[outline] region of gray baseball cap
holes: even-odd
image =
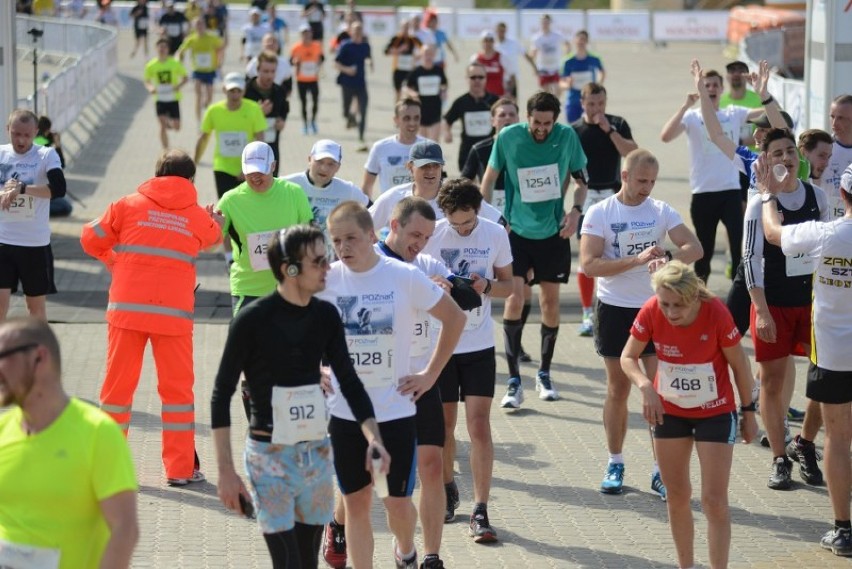
[[[440,145],[430,140],[426,140],[417,143],[412,146],[409,155],[409,161],[413,163],[414,167],[419,168],[434,163],[444,165],[443,153]]]

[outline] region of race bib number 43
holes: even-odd
[[[268,244],[271,238],[277,231],[267,231],[248,234],[249,258],[251,267],[254,271],[269,270],[270,268],[267,254]]]

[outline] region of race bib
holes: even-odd
[[[389,169],[389,177],[392,186],[408,183],[412,181],[410,171],[404,166],[390,166]]]
[[[397,70],[404,71],[409,71],[413,70],[414,57],[410,54],[399,54],[397,60]]]
[[[464,120],[464,133],[470,137],[481,137],[490,136],[492,129],[490,111],[485,110],[483,111],[473,111],[464,113],[463,122]]]
[[[539,54],[539,69],[546,71],[557,70],[559,66],[559,57],[558,46],[548,44],[541,47]]]
[[[267,254],[268,244],[272,236],[276,234],[276,231],[267,231],[248,234],[249,257],[251,268],[255,271],[270,270],[270,267]]]
[[[431,347],[430,333],[431,323],[431,318],[427,316],[415,322],[414,331],[410,353],[410,357],[418,357],[425,356],[429,351]]]
[[[844,217],[845,213],[845,205],[843,201],[842,197],[838,196],[831,199],[830,208],[830,216],[831,220],[839,219]]]
[[[491,204],[496,208],[502,212],[504,211],[505,201],[505,190],[501,190],[494,189],[492,192]]]
[[[219,132],[219,154],[223,157],[228,157],[237,158],[241,157],[242,151],[245,147],[247,143],[247,134],[244,132]]]
[[[586,198],[583,207],[583,211],[586,212],[594,205],[610,197],[615,193],[613,189],[599,190],[594,190],[590,188],[587,192]]]
[[[277,135],[277,131],[275,127],[276,121],[276,117],[266,117],[267,128],[264,132],[264,142],[269,143],[273,143]]]
[[[791,255],[785,256],[785,266],[786,276],[791,277],[807,275],[813,274],[815,270],[815,259],[803,253],[799,254],[790,256]]]
[[[594,73],[591,71],[575,71],[571,73],[572,82],[571,89],[574,90],[582,90],[583,87],[593,81]]]
[[[7,222],[13,222],[28,221],[34,219],[35,215],[35,198],[30,195],[20,195],[11,201],[9,210],[4,210],[0,209],[0,220]]]
[[[182,28],[181,24],[177,23],[170,23],[165,26],[165,28],[168,36],[173,37],[179,37],[182,32]]]
[[[298,442],[323,440],[327,435],[328,415],[322,390],[318,384],[295,387],[273,386],[271,403],[273,415],[273,427],[271,440],[272,444],[294,445]]]
[[[719,398],[716,382],[715,374],[712,363],[680,365],[660,361],[659,365],[658,380],[659,394],[667,401],[683,408],[695,408]]]
[[[175,88],[172,84],[159,84],[156,89],[157,93],[157,100],[160,102],[174,102],[177,98],[177,92]]]
[[[0,568],[21,569],[59,569],[61,551],[54,549],[26,545],[16,544],[2,540],[0,540]]]
[[[558,164],[550,164],[548,165],[525,168],[519,168],[517,172],[522,201],[526,203],[534,203],[552,200],[561,198],[561,186],[559,178]]]
[[[467,319],[464,330],[467,331],[475,330],[481,327],[486,317],[486,313],[482,306],[480,306],[465,312],[466,317]]]
[[[436,96],[440,94],[441,80],[440,76],[422,76],[418,78],[418,91],[421,96]]]
[[[656,235],[656,231],[654,227],[636,230],[626,230],[618,234],[619,251],[622,257],[635,256],[639,255],[644,250],[657,244]]]
[[[299,69],[299,74],[304,77],[312,78],[317,76],[318,66],[317,62],[301,62]]]
[[[212,54],[208,53],[195,53],[194,56],[196,67],[201,68],[209,69],[213,67],[213,59]]]
[[[137,19],[136,24],[136,28],[139,30],[147,30],[149,26],[149,22],[147,17],[141,17]]]
[[[351,361],[359,377],[366,388],[384,388],[395,384],[393,361],[393,354],[394,334],[362,334],[346,336]]]

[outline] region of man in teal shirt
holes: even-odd
[[[568,281],[571,256],[569,238],[575,231],[586,195],[586,158],[578,136],[570,126],[557,123],[561,105],[557,97],[549,93],[539,91],[527,101],[527,122],[505,127],[497,136],[481,185],[484,197],[488,200],[498,175],[503,171],[506,191],[504,214],[511,228],[510,237],[513,258],[514,292],[506,301],[503,320],[505,349],[509,372],[508,390],[501,403],[503,408],[518,409],[523,400],[523,392],[518,365],[522,327],[523,287],[529,273],[540,286],[542,353],[536,384],[540,399],[551,402],[559,397],[551,382],[550,367],[559,327],[559,285]],[[563,201],[572,177],[576,183],[571,210],[566,215]]]

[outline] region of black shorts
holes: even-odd
[[[159,117],[164,116],[171,119],[180,120],[180,109],[178,101],[172,101],[170,102],[156,102],[156,115]]]
[[[630,335],[630,329],[640,309],[621,307],[610,305],[597,300],[595,304],[594,334],[595,348],[598,354],[602,357],[620,358],[624,348]],[[654,343],[649,341],[641,355],[655,355]]]
[[[398,69],[393,72],[392,80],[395,90],[399,91],[402,87],[411,71],[398,70]]]
[[[437,381],[436,384],[419,398],[416,403],[416,409],[417,445],[429,445],[443,447],[445,439],[445,433],[442,401]]]
[[[148,30],[146,29],[141,29],[135,28],[134,30],[135,38],[147,38],[148,34]]]
[[[571,252],[569,240],[561,238],[558,234],[544,239],[526,239],[510,230],[509,237],[513,259],[513,275],[526,278],[529,268],[534,269],[535,279],[538,283],[544,282],[567,283],[571,267]]]
[[[237,177],[221,171],[214,171],[214,176],[218,198],[220,198],[228,191],[236,187],[243,182]]]
[[[695,418],[681,417],[664,413],[662,425],[655,425],[653,429],[653,437],[660,439],[691,438],[698,442],[712,442],[732,445],[736,443],[737,435],[738,417],[736,412],[731,412],[703,418]]]
[[[446,403],[464,401],[466,395],[493,398],[495,393],[496,371],[496,363],[495,348],[491,347],[483,350],[461,354],[453,354],[437,380],[442,401]]]
[[[19,282],[21,283],[23,292],[26,296],[34,297],[57,293],[54,278],[54,263],[51,245],[30,247],[4,244],[0,244],[0,289],[6,289],[17,292]]]
[[[441,114],[442,108],[442,102],[439,96],[428,96],[421,98],[421,126],[428,127],[440,123],[442,118]]]
[[[813,401],[829,404],[844,404],[852,402],[852,371],[834,371],[821,368],[811,363],[808,370],[807,379],[806,396]]]
[[[369,486],[372,482],[371,474],[364,467],[367,446],[367,442],[357,422],[332,417],[329,423],[329,432],[334,452],[334,465],[340,489],[344,495],[351,494]],[[389,472],[387,479],[390,497],[408,497],[413,493],[416,470],[416,423],[415,416],[379,423],[379,428],[385,448],[392,458]]]

